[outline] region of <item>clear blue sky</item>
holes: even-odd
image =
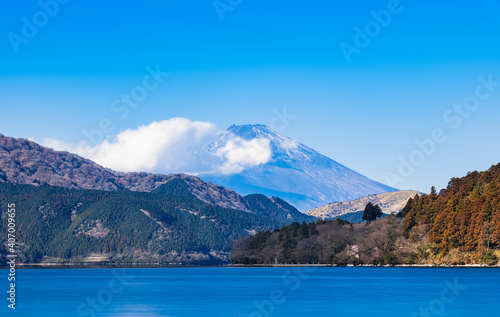
[[[52,17],[42,12],[38,0],[17,1],[9,0],[0,2],[0,133],[14,137],[55,138],[68,142],[83,140],[82,129],[94,129],[103,118],[109,118],[116,128],[112,133],[175,117],[212,122],[223,128],[232,124],[257,123],[270,125],[277,109],[285,108],[294,116],[281,132],[373,179],[387,183],[387,171],[397,174],[400,156],[407,158],[418,149],[413,140],[430,138],[434,129],[443,129],[447,137],[403,181],[394,185],[399,188],[427,191],[430,186],[444,187],[451,176],[460,176],[471,170],[483,170],[500,161],[499,137],[500,133],[500,87],[495,87],[455,130],[442,116],[454,105],[475,94],[479,75],[500,82],[500,3],[496,1],[401,1],[387,25],[373,30],[370,43],[346,59],[340,48],[342,41],[353,46],[356,26],[363,30],[376,19],[370,14],[392,6],[391,1],[361,1],[339,0],[283,1],[245,0],[219,16],[212,1],[134,1],[112,2],[72,0],[56,9],[49,6]],[[109,108],[113,101],[142,83],[147,66],[157,67],[170,75],[123,120]],[[34,21],[40,26],[34,31],[23,25]],[[222,0],[226,4],[239,2]]]

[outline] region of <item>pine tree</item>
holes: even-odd
[[[377,205],[374,206],[370,201],[366,206],[363,213],[362,218],[362,219],[367,221],[369,223],[374,220],[381,217],[383,214],[381,208]]]
[[[430,194],[431,196],[435,196],[437,195],[437,191],[434,185],[433,187],[432,185]]]

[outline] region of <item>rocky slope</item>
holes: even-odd
[[[28,140],[6,137],[0,134],[0,182],[7,182],[21,184],[39,185],[45,183],[50,185],[73,189],[88,189],[112,191],[121,190],[141,191],[145,192],[150,191],[174,179],[182,179],[187,183],[190,190],[197,198],[207,203],[227,208],[249,211],[248,203],[240,195],[233,191],[218,185],[209,182],[205,182],[194,176],[183,174],[171,174],[167,175],[143,173],[120,173],[103,167],[89,160],[68,152],[55,151]]]
[[[402,210],[406,204],[408,200],[416,195],[421,193],[417,191],[407,190],[402,191],[392,192],[367,196],[356,200],[333,203],[307,211],[306,214],[323,219],[331,219],[348,214],[363,211],[366,205],[370,202],[375,205],[379,205],[385,214],[393,214]]]

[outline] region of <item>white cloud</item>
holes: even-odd
[[[216,151],[217,156],[225,158],[225,162],[219,167],[219,172],[226,175],[239,173],[245,169],[250,167],[255,166],[269,162],[271,160],[272,154],[270,143],[270,140],[262,138],[256,139],[246,140],[240,137],[235,136],[232,140],[230,140],[223,146]]]
[[[268,162],[272,155],[269,139],[258,139],[246,140],[231,134],[229,138],[214,154],[203,149],[205,145],[217,139],[223,132],[210,122],[192,121],[182,118],[173,118],[173,119],[152,123],[134,130],[130,129],[119,133],[113,141],[105,141],[95,146],[89,146],[84,141],[77,145],[67,143],[54,139],[46,139],[43,145],[59,150],[66,150],[92,160],[103,166],[120,171],[142,171],[160,173],[185,172],[193,174],[206,173],[212,173],[228,175],[238,173],[247,168]]]
[[[43,143],[43,146],[54,149],[58,151],[66,151],[74,153],[77,153],[77,146],[74,145],[60,140],[50,138],[46,138]]]

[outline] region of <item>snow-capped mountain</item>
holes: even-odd
[[[269,139],[272,152],[272,159],[267,163],[249,168],[229,177],[222,177],[214,175],[200,175],[202,179],[211,181],[234,190],[242,194],[260,193],[269,196],[277,196],[286,200],[303,212],[332,202],[354,200],[365,196],[397,190],[372,180],[342,165],[306,146],[263,125],[231,125],[219,139],[208,146],[208,151],[215,152],[226,144],[229,139],[235,135],[247,140],[256,139]]]

